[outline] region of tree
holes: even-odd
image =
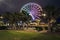
[[[31,20],[31,16],[27,14],[28,13],[24,11],[21,13],[15,12],[13,13],[7,12],[1,16],[5,17],[4,18],[5,21],[6,19],[6,23],[10,23],[11,28],[14,28],[13,24],[17,25],[16,24],[16,23],[21,21],[25,22],[29,22],[27,21]]]
[[[54,16],[54,13],[56,9],[55,6],[47,5],[44,9],[47,13],[48,17],[50,18]]]
[[[56,11],[53,13],[55,13],[54,17],[56,18],[60,17],[60,8],[56,8]]]
[[[29,21],[32,19],[30,15],[28,15],[30,14],[25,11],[22,11],[23,16],[21,17],[23,17],[23,21],[27,22],[26,21],[28,22]]]
[[[44,9],[45,13],[46,12],[48,19],[48,23],[49,25],[48,30],[51,31],[50,27],[51,29],[51,26],[52,22],[50,22],[52,19],[53,17],[55,20],[55,15],[54,17],[56,9],[55,6],[47,5]]]

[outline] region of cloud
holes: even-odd
[[[5,0],[0,0],[0,2],[3,1]]]
[[[57,0],[0,0],[0,11],[11,11],[9,12],[14,11],[15,12],[16,11],[20,11],[20,8],[27,3],[32,2],[33,2],[37,3],[43,7],[47,5],[48,4],[49,4],[53,5],[51,4],[59,6],[60,2]]]
[[[8,11],[14,11],[15,7],[13,3],[14,3],[14,1],[11,5],[11,2],[8,0],[0,0],[0,12],[3,11],[1,12]]]

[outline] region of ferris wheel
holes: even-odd
[[[39,16],[41,16],[42,7],[39,5],[35,3],[29,3],[25,4],[21,9],[20,12],[25,11],[28,13],[29,13],[29,14],[32,18],[34,20],[39,18]]]

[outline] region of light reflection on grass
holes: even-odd
[[[58,34],[54,34],[42,33],[31,32],[27,32],[14,30],[10,30],[8,31],[0,31],[0,40],[60,40],[60,35]]]

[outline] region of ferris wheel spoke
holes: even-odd
[[[22,11],[23,10],[30,14],[33,14],[31,15],[32,19],[34,19],[39,18],[39,14],[40,16],[41,14],[42,9],[41,6],[35,3],[28,3],[22,7],[21,10]]]

